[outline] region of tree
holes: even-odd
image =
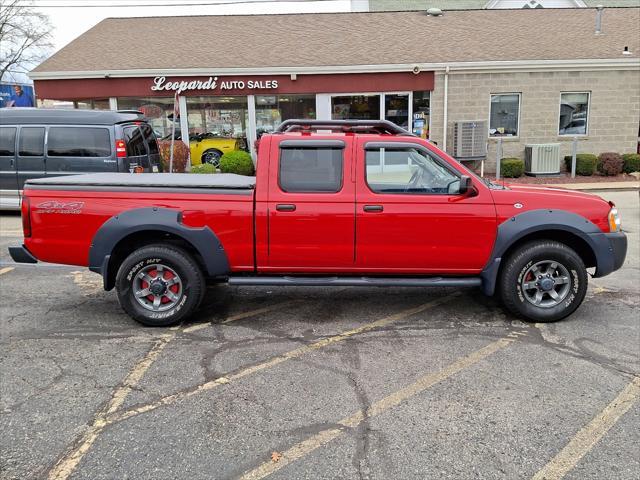
[[[16,74],[25,74],[42,61],[53,46],[51,42],[51,35],[52,27],[48,17],[34,9],[32,0],[0,0],[0,81],[11,81]]]

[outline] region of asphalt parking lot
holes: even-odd
[[[1,363],[0,438],[2,479],[439,479],[557,479],[636,479],[640,477],[640,238],[639,192],[611,192],[601,195],[617,203],[631,246],[623,270],[591,282],[585,303],[572,317],[554,324],[526,324],[504,313],[497,302],[475,290],[259,288],[211,288],[205,305],[191,322],[169,330],[140,327],[120,310],[114,292],[103,292],[99,276],[75,267],[12,265],[5,247],[21,243],[19,216],[3,215],[0,219]]]

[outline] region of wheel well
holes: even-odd
[[[201,268],[202,272],[206,274],[207,270],[203,259],[197,249],[189,242],[178,235],[164,231],[158,230],[146,230],[133,233],[121,239],[114,247],[111,253],[105,285],[107,289],[111,289],[115,284],[115,280],[119,267],[126,257],[134,251],[147,245],[158,243],[175,246],[181,248],[191,255]]]
[[[502,256],[503,260],[507,258],[516,250],[524,244],[536,240],[553,240],[562,243],[571,248],[579,255],[587,268],[596,266],[596,258],[594,252],[585,240],[573,233],[561,230],[544,230],[529,234],[518,240],[507,249]],[[501,263],[504,265],[504,261]]]

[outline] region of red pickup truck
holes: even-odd
[[[622,267],[628,246],[615,206],[594,195],[550,188],[494,184],[478,177],[437,147],[386,121],[289,121],[284,122],[275,133],[262,136],[255,178],[235,175],[135,174],[95,174],[33,180],[26,184],[22,209],[25,245],[9,248],[15,262],[42,261],[85,266],[103,276],[105,290],[116,289],[120,303],[127,313],[145,325],[166,326],[188,317],[203,300],[207,283],[224,282],[235,285],[479,287],[489,296],[498,291],[507,309],[521,318],[541,322],[558,320],[574,312],[586,296],[588,268],[595,268],[593,276],[600,277]]]

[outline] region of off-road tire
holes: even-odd
[[[169,326],[180,322],[188,317],[196,310],[203,298],[206,288],[204,276],[199,266],[190,254],[178,247],[158,244],[153,244],[138,249],[129,255],[120,265],[116,278],[116,289],[119,302],[124,311],[135,320],[146,326],[161,327]],[[147,270],[156,277],[146,276],[162,284],[165,276],[177,277],[179,286],[174,293],[168,291],[169,287],[165,287],[165,293],[170,294],[173,300],[165,296],[151,294],[137,298],[134,293],[144,291],[145,283],[142,276]],[[163,302],[156,308],[164,310],[158,311],[153,311],[154,305],[150,305],[157,296],[161,296]],[[153,269],[157,265],[161,265],[162,269]],[[154,282],[148,282],[148,287]],[[160,274],[158,270],[166,273]]]
[[[580,256],[568,246],[559,242],[546,240],[528,242],[510,255],[503,265],[499,281],[499,291],[504,307],[516,316],[534,322],[552,322],[563,319],[574,312],[583,301],[587,290],[588,276],[585,266]],[[529,288],[539,281],[547,281],[543,266],[548,265],[548,271],[555,264],[559,265],[555,268],[556,273],[562,270],[566,275],[557,274],[557,283],[547,292],[543,287]],[[534,304],[540,291],[545,299],[538,305]],[[563,281],[567,276],[569,289],[565,290]],[[561,301],[552,298],[550,293],[552,289]],[[546,302],[548,306],[540,306]],[[542,274],[536,276],[533,272]],[[554,278],[552,273],[550,279]]]

